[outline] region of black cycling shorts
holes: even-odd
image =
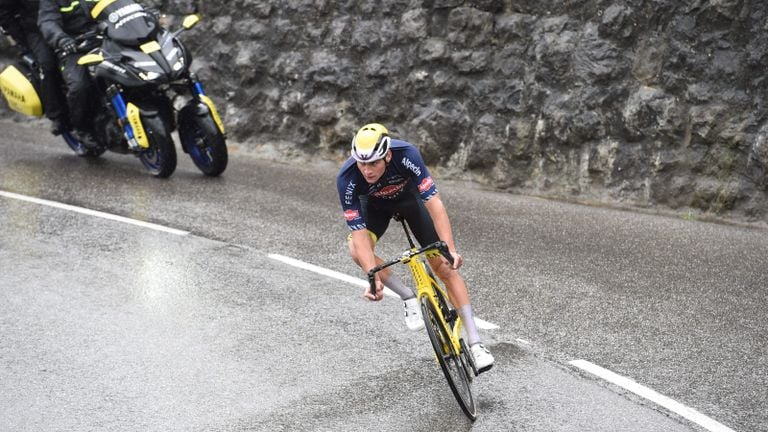
[[[418,243],[422,246],[436,242],[440,240],[434,226],[433,221],[420,196],[415,190],[410,193],[404,193],[403,197],[392,203],[380,200],[370,199],[366,196],[360,196],[362,215],[367,227],[368,231],[375,235],[374,242],[381,238],[386,231],[394,214],[400,214],[406,221]]]

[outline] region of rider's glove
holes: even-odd
[[[77,45],[74,39],[70,37],[65,37],[60,39],[58,43],[58,47],[61,53],[66,55],[75,53],[77,50]]]

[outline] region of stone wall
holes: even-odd
[[[269,146],[285,156],[305,155],[315,158],[342,160],[355,130],[365,122],[378,121],[388,126],[393,135],[414,142],[441,177],[472,179],[494,187],[536,195],[657,208],[754,221],[768,218],[768,118],[766,114],[766,68],[768,61],[768,4],[763,0],[361,0],[237,0],[218,2],[183,0],[153,0],[172,19],[195,10],[203,15],[201,26],[183,37],[195,55],[195,67],[223,114],[231,139],[253,147]]]

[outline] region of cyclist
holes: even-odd
[[[40,69],[40,96],[46,116],[51,122],[51,132],[57,135],[66,131],[68,127],[66,104],[61,85],[61,79],[55,55],[43,38],[37,26],[37,19],[39,4],[38,0],[0,0],[0,26],[13,40],[22,52],[22,56],[30,55],[38,65]]]
[[[427,258],[434,272],[446,285],[451,301],[463,320],[472,354],[479,371],[483,372],[491,368],[494,362],[493,356],[481,342],[473,317],[473,313],[465,283],[457,271],[463,262],[462,256],[456,251],[450,221],[435,184],[416,147],[407,142],[390,138],[387,129],[381,124],[374,123],[363,126],[352,139],[351,156],[343,165],[336,179],[338,191],[345,219],[351,232],[348,237],[350,255],[365,273],[383,261],[374,254],[374,246],[386,230],[393,215],[397,212],[406,220],[418,242],[423,245],[442,240],[446,242],[454,261],[453,267],[438,254],[430,254]],[[389,268],[376,274],[376,291],[375,295],[366,290],[363,297],[373,301],[382,300],[384,285],[397,293],[404,302],[406,326],[415,331],[424,327],[418,302],[414,294]]]
[[[95,28],[96,23],[89,15],[90,9],[98,0],[73,1],[69,0],[40,0],[40,7],[37,22],[43,36],[49,45],[58,51],[62,76],[67,87],[66,97],[69,108],[71,125],[89,136],[92,123],[90,118],[92,109],[90,98],[92,87],[92,83],[86,68],[76,63],[80,56],[76,55],[77,47],[75,38]]]

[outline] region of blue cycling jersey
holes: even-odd
[[[393,139],[390,144],[392,158],[384,173],[376,184],[368,184],[359,170],[354,159],[350,157],[343,165],[337,177],[337,187],[345,219],[350,230],[366,229],[366,224],[362,216],[360,196],[367,195],[369,200],[380,206],[388,203],[395,204],[406,195],[407,191],[417,188],[422,200],[427,201],[437,193],[437,188],[418,150],[411,144],[407,142]]]

